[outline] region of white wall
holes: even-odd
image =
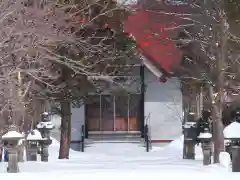
[[[172,140],[180,136],[182,131],[181,127],[182,123],[181,124],[182,112],[182,95],[179,82],[177,78],[173,78],[169,79],[166,83],[161,83],[149,70],[145,68],[145,82],[146,86],[145,99],[145,116],[151,115],[148,121],[149,125],[150,125],[151,137],[152,140]]]
[[[80,141],[81,139],[81,126],[85,124],[85,105],[83,105],[78,108],[73,108],[72,106],[71,111],[72,115],[71,116],[72,129],[70,130],[72,130],[71,135],[71,140],[74,141]],[[75,150],[80,150],[80,144],[72,143],[71,146],[72,149]]]

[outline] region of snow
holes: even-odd
[[[22,145],[24,141],[24,139],[21,139],[18,141],[18,145]]]
[[[121,5],[132,5],[137,4],[137,0],[117,0],[117,2]]]
[[[41,113],[44,115],[48,115],[50,113],[46,112]]]
[[[38,129],[34,129],[33,132],[34,134],[40,138],[42,138],[42,136]]]
[[[49,129],[53,129],[54,128],[54,124],[50,121],[51,122],[40,122],[37,126],[38,129],[46,128]]]
[[[34,129],[31,134],[30,132],[28,136],[27,135],[27,140],[41,140],[42,138],[41,133],[36,129]]]
[[[184,124],[184,128],[190,128],[195,126],[196,124],[196,122],[187,122]]]
[[[22,134],[15,131],[10,131],[8,132],[2,136],[3,141],[5,139],[16,138],[21,139],[25,137],[22,135]]]
[[[221,165],[227,168],[230,168],[231,162],[230,154],[227,152],[221,152],[219,156],[221,157],[219,157],[220,163]]]
[[[240,138],[240,123],[236,122],[234,122],[232,123],[225,128],[223,132],[224,133],[224,137],[227,138]]]
[[[52,115],[50,117],[52,123],[58,127],[62,126],[61,125],[61,116],[60,116],[56,114]]]
[[[204,139],[207,138],[205,139],[209,138],[212,138],[212,134],[210,133],[204,132],[206,133],[199,133],[201,134],[197,137],[199,138]]]
[[[183,144],[183,135],[170,144],[164,147],[157,147],[153,146],[153,151],[149,152],[146,152],[142,145],[137,143],[96,143],[87,145],[84,153],[70,150],[70,160],[58,160],[59,142],[53,139],[52,145],[50,145],[49,152],[49,162],[29,162],[19,163],[21,173],[15,174],[9,174],[5,173],[7,164],[3,162],[0,165],[0,178],[7,180],[12,180],[18,178],[32,178],[35,180],[49,180],[56,179],[60,180],[85,178],[110,179],[145,179],[153,179],[161,177],[161,179],[170,179],[185,180],[192,179],[192,177],[197,177],[194,179],[207,179],[211,178],[221,180],[229,178],[236,179],[240,176],[233,173],[229,173],[229,169],[219,164],[214,164],[207,166],[202,166],[202,151],[200,146],[196,146],[196,160],[182,160]]]

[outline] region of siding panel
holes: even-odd
[[[145,116],[150,115],[148,122],[150,125],[151,136],[152,140],[171,140],[176,138],[180,136],[182,131],[181,127],[182,123],[181,124],[182,116],[182,95],[179,82],[177,78],[173,78],[169,79],[166,83],[162,83],[149,71],[145,68],[145,82],[146,86],[145,97]]]

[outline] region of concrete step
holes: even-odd
[[[123,140],[119,139],[120,140],[89,140],[86,142],[87,144],[102,143],[134,143],[141,144],[141,140],[125,140],[127,139]]]
[[[131,134],[127,133],[116,133],[112,134],[89,134],[88,139],[85,140],[89,142],[87,143],[141,143],[142,140],[141,135],[140,133]]]
[[[102,133],[92,133],[90,134],[89,132],[88,138],[90,139],[94,139],[99,140],[99,139],[103,140],[107,140],[124,139],[130,139],[139,138],[137,139],[141,138],[141,133],[139,132],[130,133],[126,132],[117,132],[113,133],[109,132],[104,132]]]
[[[140,138],[119,138],[109,139],[91,138],[87,138],[89,139],[85,139],[85,143],[87,144],[100,143],[137,143],[141,144],[142,143],[142,139]]]
[[[92,132],[88,134],[88,137],[89,138],[85,139],[85,146],[91,146],[91,144],[100,143],[133,143],[142,144],[142,142],[141,133],[139,132]]]

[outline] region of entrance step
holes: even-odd
[[[109,140],[98,140],[100,139],[96,140],[90,139],[85,139],[85,143],[88,144],[85,146],[89,146],[90,144],[101,143],[135,143],[140,144],[142,142],[140,138],[138,139],[125,139]]]
[[[128,139],[127,138],[123,139],[110,140],[109,138],[109,140],[105,140],[97,139],[98,140],[90,139],[89,138],[84,140],[84,148],[88,149],[90,147],[94,146],[94,144],[107,144],[105,143],[114,144],[122,144],[120,143],[124,144],[128,143],[129,144],[136,144],[140,147],[143,147],[144,141],[142,138]],[[72,148],[77,151],[81,151],[82,145],[82,143],[80,143],[74,148],[76,149]]]
[[[140,143],[141,141],[141,133],[139,132],[130,132],[132,133],[126,132],[112,132],[114,133],[108,132],[102,132],[100,133],[89,133],[88,137],[88,141],[100,143]]]
[[[91,139],[101,139],[103,140],[110,139],[112,140],[121,138],[119,139],[139,138],[141,137],[141,132],[131,132],[133,133],[125,132],[98,132],[100,133],[95,132],[91,132],[90,134],[89,132],[88,138]]]

